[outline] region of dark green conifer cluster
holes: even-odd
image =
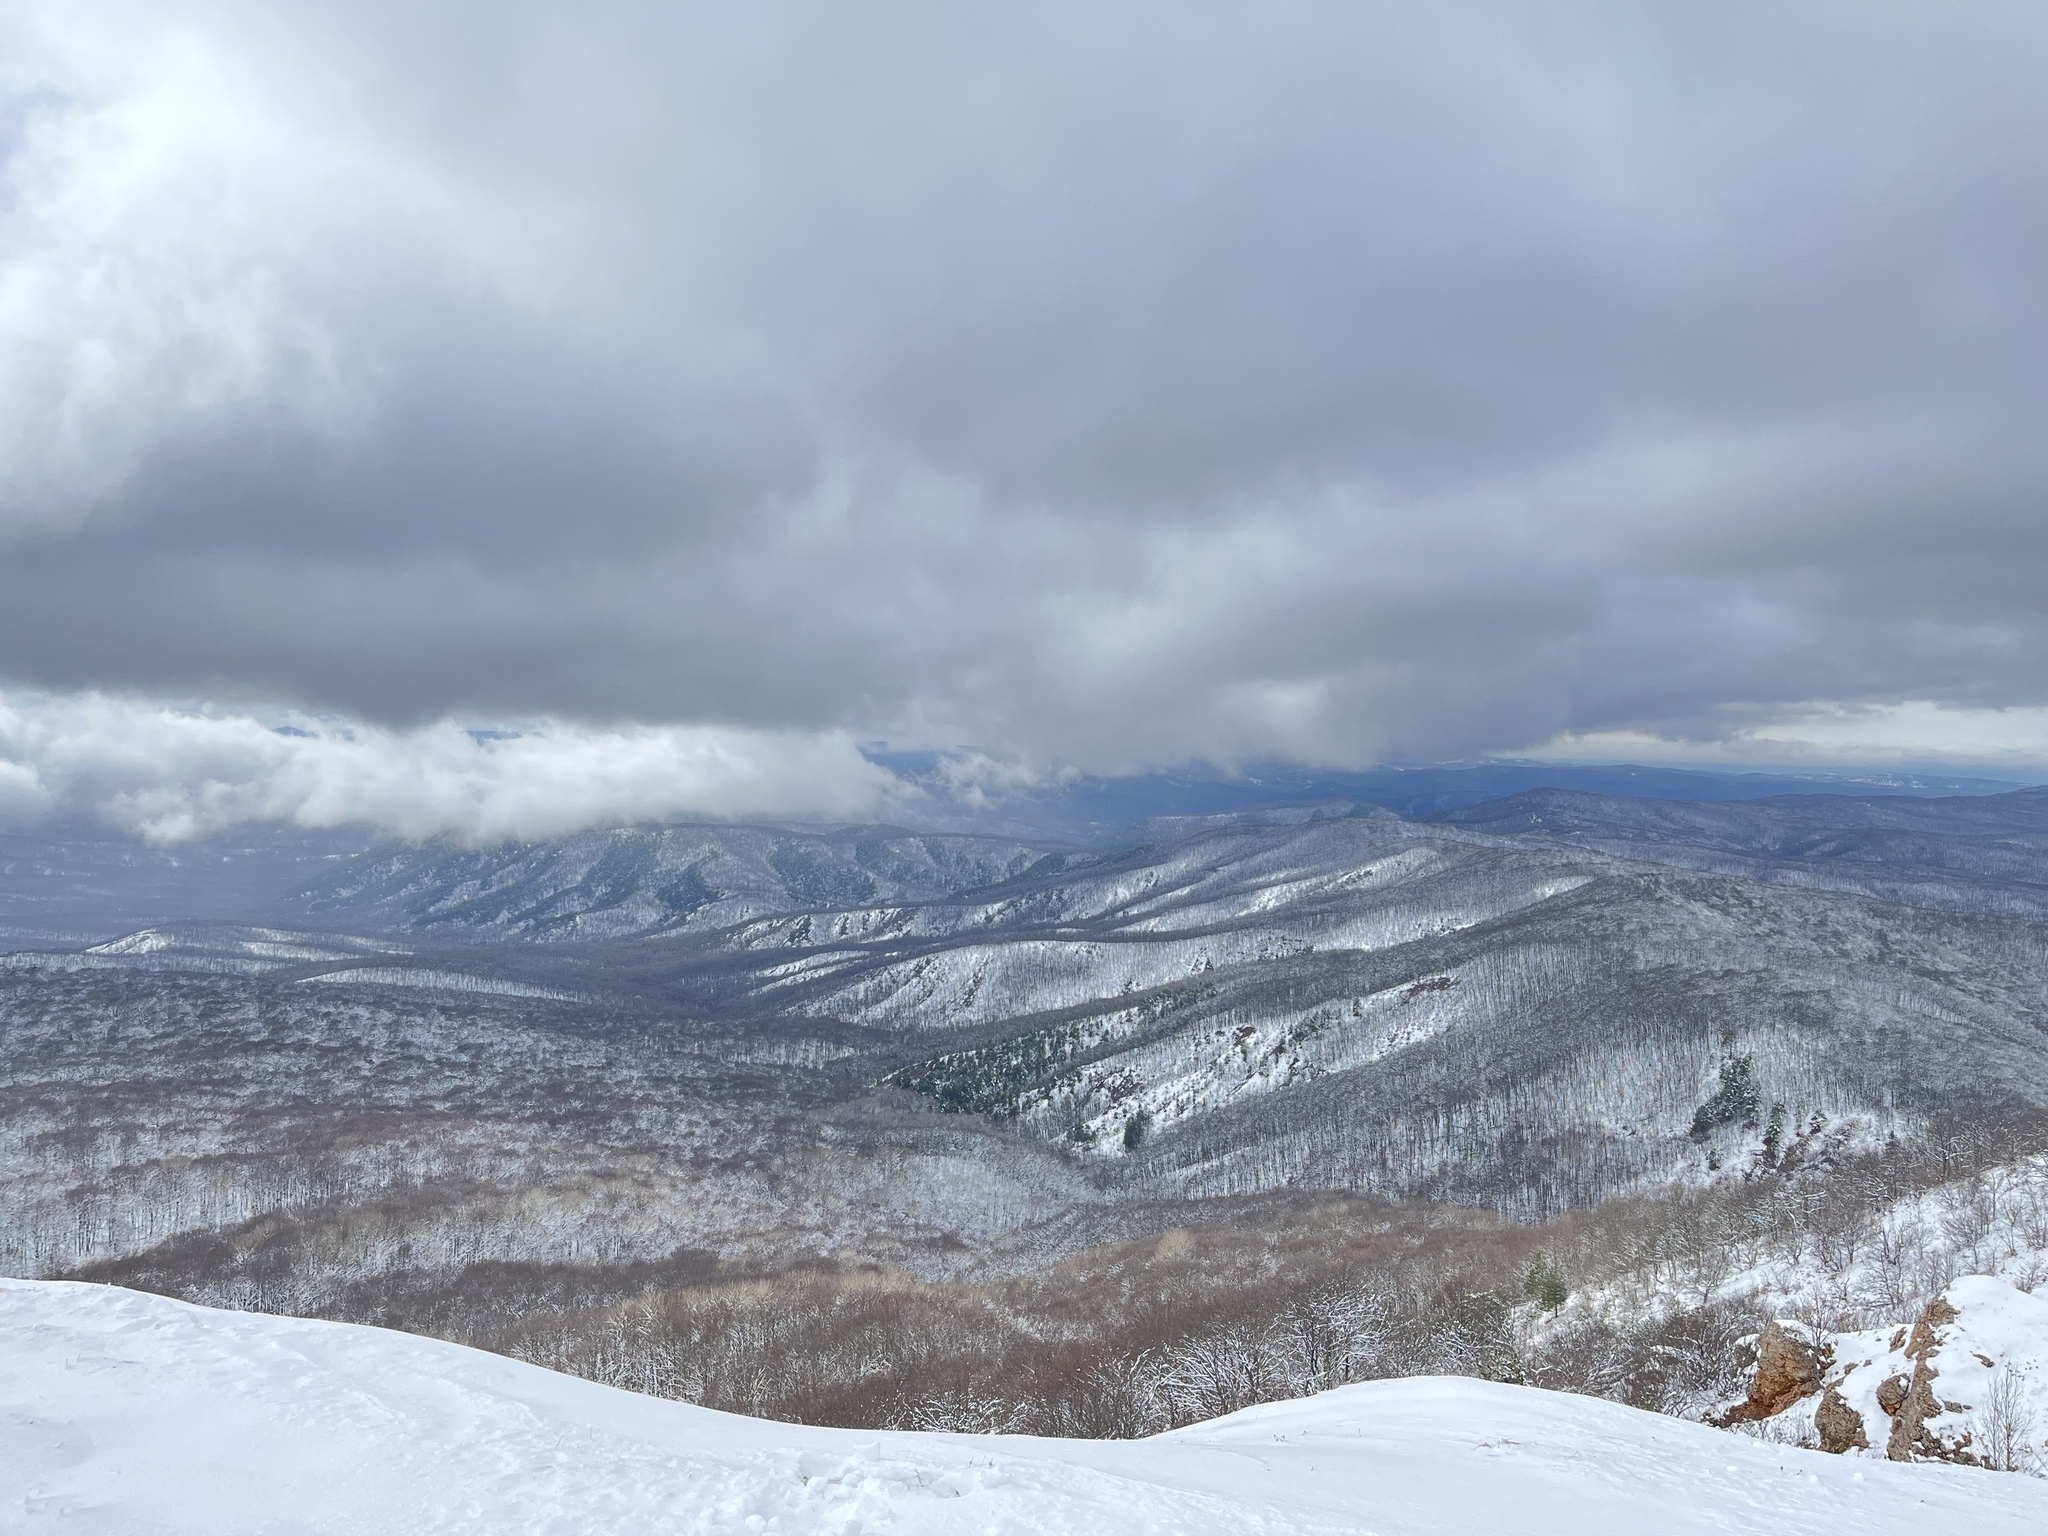
[[[1757,1078],[1753,1055],[1744,1054],[1724,1060],[1719,1070],[1720,1085],[1716,1093],[1696,1110],[1691,1129],[1694,1141],[1705,1141],[1716,1127],[1735,1123],[1752,1124],[1759,1118],[1763,1103],[1762,1091]]]

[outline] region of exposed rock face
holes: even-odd
[[[1945,1340],[1939,1330],[1957,1321],[1960,1313],[1945,1297],[1936,1296],[1914,1324],[1903,1352],[1914,1367],[1902,1390],[1889,1395],[1895,1398],[1896,1406],[1887,1410],[1894,1416],[1886,1445],[1886,1456],[1893,1461],[1932,1459],[1973,1462],[1977,1459],[1967,1450],[1974,1436],[1964,1430],[1956,1440],[1947,1440],[1931,1430],[1928,1421],[1944,1413],[1945,1408],[1934,1392],[1933,1383],[1940,1373],[1934,1362]],[[1886,1406],[1885,1388],[1901,1379],[1895,1375],[1879,1386],[1879,1407]]]
[[[1820,1439],[1820,1449],[1833,1454],[1840,1454],[1852,1449],[1869,1449],[1869,1443],[1862,1417],[1842,1397],[1835,1386],[1829,1385],[1814,1411],[1814,1423]]]
[[[1810,1337],[1798,1325],[1774,1323],[1756,1340],[1756,1367],[1747,1397],[1710,1422],[1728,1426],[1770,1418],[1808,1416],[1821,1449],[1832,1453],[1861,1452],[1900,1461],[1939,1460],[1959,1464],[2031,1467],[2048,1459],[2048,1448],[2039,1443],[2048,1431],[2048,1294],[2030,1295],[1997,1278],[1966,1277],[1929,1302],[1911,1327],[1838,1335],[1829,1344]],[[1995,1382],[2007,1381],[2003,1423],[1994,1422]]]
[[[1715,1420],[1723,1425],[1771,1418],[1822,1390],[1823,1378],[1833,1358],[1825,1346],[1804,1336],[1798,1326],[1775,1319],[1766,1325],[1756,1344],[1756,1364],[1748,1396]]]

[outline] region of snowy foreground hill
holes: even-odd
[[[2037,1533],[2048,1529],[2048,1483],[1969,1469],[1844,1459],[1760,1442],[1590,1399],[1448,1377],[1379,1382],[1249,1411],[1146,1441],[1108,1442],[819,1430],[745,1419],[601,1387],[474,1350],[378,1329],[209,1310],[113,1287],[0,1281],[0,1528],[6,1531],[272,1533],[546,1532],[1095,1533],[1527,1533],[1531,1536],[1634,1536],[1638,1533]]]

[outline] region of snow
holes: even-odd
[[[1961,1275],[1989,1275],[2029,1292],[2048,1281],[2048,1156],[2036,1155],[1988,1168],[1970,1176],[1896,1201],[1874,1215],[1860,1239],[1829,1263],[1777,1258],[1732,1276],[1721,1288],[1722,1294],[1767,1303],[1767,1309],[1834,1321],[1831,1326],[1878,1326],[1912,1321],[1926,1301]]]
[[[410,955],[408,947],[382,939],[335,935],[316,935],[274,928],[200,922],[169,928],[145,928],[77,950],[21,951],[0,955],[0,969],[54,972],[102,969],[132,969],[256,975],[271,974],[300,964],[358,961],[368,956]]]
[[[1994,1452],[1999,1436],[1990,1421],[1999,1377],[2009,1377],[2008,1437],[2022,1462],[2032,1470],[2041,1467],[2043,1441],[2048,1439],[2048,1297],[2029,1294],[1994,1276],[1965,1276],[1948,1285],[1942,1297],[1957,1315],[1931,1329],[1933,1347],[1927,1355],[1939,1409],[1924,1420],[1931,1437],[1979,1459]],[[1890,1377],[1906,1382],[1915,1372],[1914,1330],[1901,1326],[1826,1336],[1833,1363],[1824,1379],[1863,1422],[1868,1456],[1884,1456],[1891,1420],[1879,1403],[1879,1385]],[[1792,1421],[1802,1430],[1811,1425],[1821,1398],[1810,1397],[1768,1422]]]
[[[1853,1461],[1754,1441],[1600,1401],[1448,1377],[1373,1383],[1248,1412],[1143,1442],[1094,1442],[810,1429],[739,1418],[610,1389],[457,1346],[369,1328],[210,1310],[118,1289],[52,1282],[0,1283],[0,1531],[101,1533],[606,1533],[1141,1533],[1260,1536],[1286,1532],[1430,1536],[1475,1532],[1570,1536],[1825,1531],[1831,1536],[1968,1530],[1975,1536],[2048,1530],[2048,1483],[1972,1469]]]
[[[560,1001],[581,1001],[580,995],[569,991],[527,985],[502,979],[433,969],[394,967],[358,967],[350,969],[337,970],[300,978],[300,985],[313,983],[417,987],[503,996],[539,998]]]

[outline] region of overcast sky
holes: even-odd
[[[139,826],[296,814],[340,783],[382,783],[348,813],[431,831],[427,783],[476,775],[564,818],[887,807],[858,744],[977,749],[1004,772],[1278,760],[1341,766],[1525,752],[1739,761],[2048,762],[2048,307],[2048,8],[2020,5],[815,4],[4,2],[0,78],[0,820],[47,816],[84,796]],[[517,725],[564,756],[545,772],[453,729]],[[561,791],[624,754],[636,789]]]

